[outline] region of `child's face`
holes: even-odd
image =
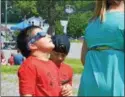
[[[39,39],[32,44],[37,47],[34,48],[40,50],[44,52],[48,52],[52,51],[52,50],[54,47],[54,45],[51,39],[51,36],[47,34],[46,35],[46,36]],[[38,28],[34,30],[33,29],[32,36],[33,36],[37,34],[38,32],[42,32],[42,30]]]
[[[52,51],[50,56],[52,61],[56,63],[56,64],[60,64],[65,60],[66,54],[53,51]]]

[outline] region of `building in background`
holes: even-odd
[[[47,32],[47,31],[49,27],[49,25],[46,21],[46,20],[41,17],[36,17],[34,16],[28,19],[27,20],[28,23],[32,25],[36,25],[41,27],[43,30],[43,31]]]

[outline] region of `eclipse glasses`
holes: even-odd
[[[41,38],[46,36],[47,33],[45,32],[38,32],[36,35],[30,38],[28,44],[32,44]]]

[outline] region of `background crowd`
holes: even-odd
[[[23,64],[21,63],[24,61],[25,57],[21,54],[19,50],[17,50],[17,54],[11,53],[9,58],[7,60],[3,51],[1,51],[1,65],[5,65],[10,66]]]

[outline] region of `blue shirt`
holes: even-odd
[[[25,58],[21,55],[23,54],[16,54],[14,57],[14,61],[15,65],[19,65],[22,64],[22,63],[24,59]]]

